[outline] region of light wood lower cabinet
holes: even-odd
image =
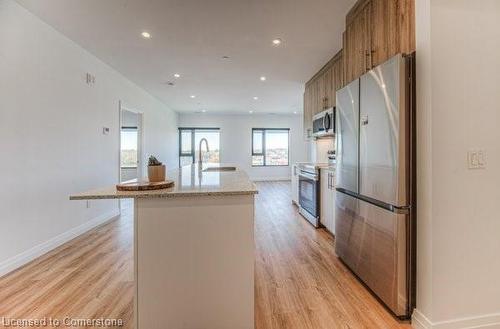
[[[320,183],[321,187],[320,194],[320,220],[321,224],[325,226],[327,230],[334,234],[335,234],[335,191],[334,172],[327,168],[322,168],[320,171]]]

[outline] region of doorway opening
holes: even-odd
[[[143,130],[142,126],[143,118],[143,113],[125,106],[121,101],[120,103],[120,122],[119,169],[119,181],[124,182],[132,180],[140,180],[143,176],[143,169],[142,140]]]

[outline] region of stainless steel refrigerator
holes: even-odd
[[[398,318],[409,318],[415,303],[415,147],[414,85],[414,57],[399,54],[350,83],[336,93],[337,129],[336,208],[335,228],[336,232],[336,253],[342,260],[379,298]]]

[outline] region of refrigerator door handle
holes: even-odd
[[[348,195],[358,199],[379,207],[391,212],[398,214],[409,214],[411,210],[411,206],[395,206],[375,199],[355,193],[342,188],[336,188],[337,191]]]

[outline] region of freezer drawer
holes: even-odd
[[[408,299],[409,283],[407,279],[407,227],[409,219],[408,215],[402,214],[397,214],[337,191],[336,196],[336,253],[353,272],[399,317],[408,317],[409,308]]]

